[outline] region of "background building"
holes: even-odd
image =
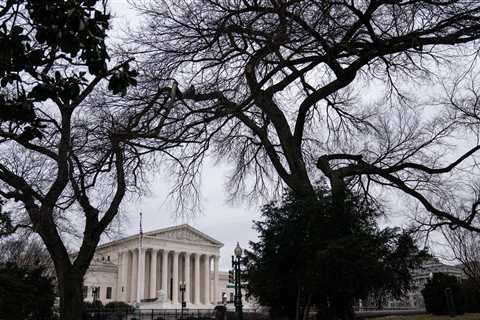
[[[432,258],[424,263],[421,267],[416,269],[412,272],[413,282],[413,287],[411,291],[408,296],[408,305],[412,307],[420,308],[424,308],[425,306],[423,298],[421,291],[425,286],[427,282],[431,275],[435,273],[443,273],[452,276],[456,277],[460,281],[467,278],[463,271],[461,266],[457,266],[447,265],[442,263],[436,258]]]
[[[455,266],[449,265],[440,262],[437,258],[431,258],[422,264],[422,266],[412,271],[412,288],[405,298],[399,300],[389,297],[385,297],[383,308],[410,308],[421,309],[425,308],[424,300],[421,292],[430,277],[435,273],[443,273],[455,277],[460,281],[467,278],[460,265]],[[366,301],[359,301],[359,308],[375,309],[377,308],[376,303],[373,299],[369,299]]]
[[[84,280],[84,297],[86,301],[99,300],[104,304],[113,301],[121,301],[132,304],[137,303],[146,308],[180,308],[182,299],[181,284],[185,285],[183,296],[188,308],[209,308],[214,304],[221,303],[226,296],[229,301],[231,289],[227,288],[228,278],[227,272],[219,272],[218,267],[221,248],[223,244],[187,224],[170,227],[128,237],[101,245],[97,249],[93,260]]]

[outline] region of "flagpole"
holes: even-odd
[[[137,290],[136,299],[137,303],[141,303],[141,293],[144,289],[144,285],[142,285],[144,280],[144,270],[143,261],[144,257],[142,253],[143,253],[143,237],[142,216],[142,212],[139,213],[140,218],[139,225],[139,240],[138,249],[137,280]]]

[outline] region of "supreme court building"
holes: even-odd
[[[209,308],[213,305],[229,299],[233,289],[227,288],[228,276],[226,272],[219,273],[220,248],[223,244],[187,224],[171,227],[135,235],[101,245],[97,248],[95,256],[89,269],[84,279],[83,288],[85,301],[99,300],[105,304],[112,301],[121,301],[131,304],[139,303],[141,308],[177,308],[181,306],[182,296],[180,288],[184,284],[184,300],[189,308]]]

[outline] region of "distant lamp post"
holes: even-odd
[[[183,319],[184,309],[186,307],[185,296],[186,285],[185,281],[181,281],[179,285],[179,287],[181,294],[181,319]]]
[[[100,287],[96,285],[94,285],[92,289],[92,294],[93,300],[92,298],[93,302],[94,302],[98,301],[100,297],[99,290]]]
[[[232,265],[234,272],[235,277],[234,282],[235,291],[234,302],[236,312],[238,320],[243,320],[243,311],[241,287],[241,268],[240,270],[242,254],[243,251],[238,242],[234,250],[234,256],[232,256]]]

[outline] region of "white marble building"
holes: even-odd
[[[398,300],[390,297],[385,297],[385,302],[383,307],[390,308],[401,308],[424,309],[425,306],[423,297],[421,293],[429,279],[434,273],[442,273],[456,277],[459,282],[467,278],[465,274],[460,266],[447,265],[440,262],[438,258],[433,257],[425,262],[419,267],[411,271],[413,284],[411,289],[404,298]],[[371,298],[364,301],[360,300],[358,306],[360,309],[365,308],[377,308],[376,302]]]
[[[188,308],[211,308],[213,304],[222,302],[225,298],[229,299],[230,291],[227,287],[228,277],[225,272],[220,275],[219,267],[220,249],[223,244],[187,224],[171,227],[144,233],[141,242],[138,234],[108,243],[99,246],[91,265],[84,279],[84,296],[86,301],[91,301],[96,298],[105,304],[111,301],[122,301],[132,304],[140,302],[141,308],[179,308],[181,304],[180,284],[185,282],[185,289],[184,298]]]
[[[408,294],[409,307],[423,308],[425,307],[424,300],[421,291],[425,286],[429,278],[435,273],[443,273],[452,276],[456,277],[459,282],[467,278],[461,267],[462,266],[445,265],[447,264],[442,263],[436,258],[431,258],[423,263],[421,267],[416,269],[412,272],[413,284],[412,290]]]

